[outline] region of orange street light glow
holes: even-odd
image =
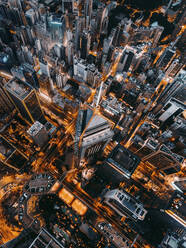
[[[72,207],[78,214],[82,216],[86,214],[85,213],[87,212],[87,206],[86,206],[79,200],[77,199],[76,198],[72,204]]]
[[[59,193],[59,198],[63,200],[67,205],[70,205],[74,199],[74,195],[69,192],[69,191],[64,188],[62,188]]]

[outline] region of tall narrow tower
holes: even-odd
[[[79,165],[82,160],[91,161],[98,157],[102,152],[105,147],[111,139],[113,135],[114,134],[108,121],[101,116],[94,113],[92,109],[86,108],[88,109],[80,109],[78,115],[78,117],[76,123],[75,149],[75,154],[77,157],[77,162],[78,160],[77,166],[80,166]]]

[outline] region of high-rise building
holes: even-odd
[[[176,99],[175,98],[171,98],[166,104],[164,107],[162,107],[160,111],[156,114],[156,118],[160,121],[163,126],[164,126],[169,123],[173,124],[174,119],[186,110],[186,105],[183,103],[182,103]]]
[[[41,73],[49,77],[50,77],[50,73],[48,63],[49,62],[45,61],[40,55],[39,60],[39,61]]]
[[[98,222],[96,226],[96,229],[98,229],[106,239],[110,240],[110,242],[112,242],[116,248],[122,248],[120,247],[130,248],[132,241],[130,241],[122,232],[122,234],[117,231],[111,224],[106,222],[107,221],[102,221],[104,222]]]
[[[178,233],[180,238],[183,237],[185,238],[186,233],[186,229],[185,212],[185,194],[180,192],[181,191],[174,191],[172,194],[171,198],[168,201],[162,208],[167,215],[169,215],[175,223],[175,227],[178,226],[179,226],[180,231]],[[181,230],[183,230],[184,231],[183,236],[181,234]],[[180,246],[181,248],[182,248],[182,246]],[[181,245],[181,242],[180,243]],[[183,247],[184,248],[184,245]]]
[[[22,67],[23,69],[23,74],[27,83],[28,83],[33,87],[36,89],[39,89],[39,82],[36,72],[32,66],[30,64],[26,63],[25,64],[24,63]]]
[[[56,83],[57,87],[62,89],[63,88],[64,88],[68,80],[67,76],[64,74],[59,73],[57,74],[56,75]]]
[[[186,243],[185,241],[185,237],[186,233],[183,229],[178,228],[176,231],[172,232],[167,232],[160,245],[161,248],[184,248]]]
[[[7,73],[7,72],[10,73],[10,71],[13,66],[14,62],[12,58],[11,59],[10,55],[4,52],[0,52],[0,71]]]
[[[90,45],[90,33],[84,30],[85,31],[81,34],[80,39],[80,54],[82,59],[86,59],[89,53]]]
[[[93,110],[89,109],[80,109],[78,115],[78,117],[76,123],[75,147],[75,154],[78,158],[78,162],[79,162],[84,159],[91,160],[95,158],[97,157],[95,156],[101,155],[101,153],[113,136],[113,132],[110,125],[106,119],[105,119],[101,116],[93,113]]]
[[[158,149],[159,144],[158,141],[154,140],[155,139],[150,138],[145,141],[139,136],[137,134],[133,139],[133,141],[129,147],[129,149],[137,155],[142,159],[144,159],[142,158],[151,154],[157,149]]]
[[[166,71],[166,75],[174,78],[180,71],[184,66],[184,62],[183,64],[179,59],[174,59],[170,65],[167,69]]]
[[[184,2],[182,2],[182,6],[178,11],[177,17],[176,18],[174,22],[175,24],[175,28],[172,33],[172,35],[171,35],[173,39],[176,37],[181,30],[183,25],[185,24],[186,12],[186,7]]]
[[[120,40],[124,25],[123,26],[123,22],[120,22],[116,28],[116,31],[114,35],[112,45],[115,47],[120,45]]]
[[[186,30],[184,30],[184,32],[180,35],[178,36],[175,42],[176,47],[181,51],[184,61],[186,59],[185,56],[184,44],[186,43]]]
[[[34,10],[35,9],[30,8],[30,9],[26,11],[25,16],[29,25],[31,26],[35,24],[36,20],[36,14]]]
[[[134,88],[135,89],[127,90],[122,90],[124,91],[120,93],[123,93],[123,100],[128,104],[133,107],[136,107],[137,103],[137,100],[139,95],[139,91],[138,91]]]
[[[9,7],[10,6],[16,8],[20,8],[18,9],[22,10],[21,0],[8,0]]]
[[[20,39],[21,39],[24,46],[29,45],[33,45],[34,43],[34,39],[33,32],[29,26],[26,27],[22,26],[21,27],[18,31],[19,31]]]
[[[17,171],[19,170],[26,165],[26,163],[28,160],[26,156],[22,154],[19,150],[6,139],[2,136],[0,134],[0,161],[5,165],[10,167],[11,168],[15,169]]]
[[[116,8],[117,3],[114,1],[112,2],[105,6],[105,7],[102,13],[101,24],[100,22],[99,30],[100,34],[107,34],[108,30],[109,16],[110,11],[115,8]]]
[[[55,15],[52,15],[48,16],[47,21],[49,34],[51,38],[53,41],[57,41],[62,38],[63,38],[64,33],[65,19],[62,15],[62,17],[59,17],[54,14]]]
[[[60,248],[64,248],[64,246],[53,236],[49,233],[46,229],[42,228],[37,236],[30,246],[27,248],[39,248],[43,247]]]
[[[168,48],[165,49],[163,53],[159,58],[156,64],[156,65],[159,69],[163,69],[165,70],[169,65],[175,56],[176,55],[176,51],[175,51],[168,47]]]
[[[181,70],[180,72],[172,83],[168,83],[164,90],[160,96],[158,100],[158,103],[161,103],[163,105],[169,101],[172,97],[176,99],[182,103],[184,103],[185,99],[186,89],[186,72],[185,70]]]
[[[158,25],[156,21],[155,23],[152,24],[151,27],[153,33],[152,34],[152,39],[153,39],[152,43],[152,47],[156,47],[161,36],[164,30],[164,27]]]
[[[97,13],[96,18],[96,29],[99,34],[101,22],[104,9],[105,5],[104,3],[100,2],[98,4],[96,15]]]
[[[49,140],[49,136],[45,127],[45,126],[38,121],[36,121],[29,129],[27,132],[32,138],[37,145],[41,147],[42,147],[47,144],[48,140]]]
[[[74,0],[62,0],[62,11],[64,14],[67,13],[73,13],[74,9]]]
[[[34,88],[30,86],[27,82],[22,81],[16,78],[12,78],[4,87],[8,95],[22,116],[27,121],[30,123],[34,123],[36,120],[40,120],[43,122],[44,120],[42,119],[44,119],[39,100],[36,92]]]
[[[68,65],[72,65],[73,63],[73,59],[74,45],[72,41],[69,41],[67,48],[66,46],[66,50],[65,53],[66,51],[67,61]]]
[[[164,145],[160,145],[158,141],[151,138],[150,138],[145,141],[139,136],[139,138],[137,134],[136,136],[133,140],[133,142],[129,147],[129,148],[133,153],[141,158],[143,162],[147,163],[153,167],[151,168],[158,170],[164,176],[176,173],[180,171],[184,158],[181,156],[171,151],[168,147]]]
[[[135,220],[144,220],[146,213],[147,215],[147,210],[145,210],[142,203],[137,200],[131,195],[125,191],[123,190],[115,189],[113,190],[109,190],[104,196],[104,203],[106,204],[114,210],[121,216],[126,216]]]
[[[185,100],[186,88],[185,80],[186,78],[186,74],[184,70],[181,70],[177,77],[176,78],[173,83],[168,83],[164,90],[158,99],[156,107],[153,110],[153,112],[156,117],[160,122],[161,126],[163,129],[169,126],[173,123],[175,118],[179,116],[185,111],[186,107],[185,103],[184,105]]]
[[[173,182],[171,184],[174,189],[180,191],[178,192],[185,193],[186,191],[186,177],[182,177],[184,178],[178,178]]]
[[[86,21],[89,26],[89,24],[91,19],[92,11],[93,4],[93,0],[86,0],[85,3],[85,15],[86,19],[89,19],[87,20]]]
[[[87,81],[86,79],[87,84],[91,86],[93,88],[95,88],[98,84],[99,83],[101,82],[101,75],[96,68],[97,67],[93,64],[91,64],[87,66]]]
[[[52,86],[50,82],[49,77],[44,74],[42,74],[41,76],[40,74],[39,81],[39,87],[40,85],[39,90],[39,92],[49,97],[51,97],[53,95],[53,91]]]
[[[24,79],[23,71],[21,66],[17,67],[13,67],[11,70],[11,74],[14,76],[12,77],[15,77],[21,80],[25,80]]]
[[[118,64],[117,71],[120,72],[128,72],[129,69],[132,63],[132,62],[134,55],[134,50],[131,48],[127,47],[126,50],[125,48],[121,56],[120,60]]]
[[[0,12],[3,17],[8,19],[9,14],[10,10],[8,5],[9,4],[4,2],[3,4],[1,1],[0,8]]]
[[[134,154],[129,150],[120,145],[117,145],[109,155],[105,162],[101,167],[102,172],[104,176],[105,177],[109,179],[110,179],[110,181],[118,183],[123,181],[125,177],[126,178],[130,178],[131,176],[134,172],[140,162],[140,158]]]
[[[4,89],[4,85],[1,79],[0,80],[0,118],[2,121],[3,117],[3,116],[7,115],[13,111],[14,107],[14,106],[8,97],[5,90]]]
[[[73,67],[74,71],[74,78],[80,81],[86,82],[87,80],[87,66],[86,61],[82,59],[80,60],[78,60],[75,56],[74,59]]]
[[[184,160],[185,159],[181,156],[172,152],[167,146],[163,145],[160,146],[160,147],[150,154],[142,158],[144,159],[141,159],[145,162],[147,162],[156,169],[163,175],[165,176],[176,173],[181,170],[181,166]]]
[[[112,43],[113,39],[114,38],[110,35],[109,37],[104,39],[103,46],[103,53],[106,54],[107,54]]]
[[[80,35],[83,31],[85,27],[84,17],[82,16],[78,16],[76,20],[76,25],[75,40],[75,49],[77,53],[80,49]]]

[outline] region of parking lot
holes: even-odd
[[[50,190],[53,185],[54,185],[55,181],[55,180],[52,175],[51,175],[47,173],[42,173],[44,174],[37,174],[32,177],[26,184],[24,187],[23,193],[19,199],[19,203],[18,216],[20,222],[25,226],[33,226],[39,228],[40,226],[40,224],[38,220],[33,218],[32,216],[29,216],[27,209],[28,200],[29,200],[32,195],[38,195],[47,194]]]
[[[55,181],[55,180],[50,174],[46,174],[46,173],[44,174],[40,174],[34,175],[31,179],[25,186],[25,191],[30,193],[33,194],[43,194],[48,192],[53,185]]]

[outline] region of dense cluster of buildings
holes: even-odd
[[[23,226],[24,230],[16,239],[12,233],[12,241],[8,242],[4,229],[0,226],[0,247],[19,248],[63,248],[67,247],[140,248],[146,247],[159,248],[186,248],[185,196],[186,186],[185,170],[186,140],[186,72],[185,68],[186,54],[184,49],[185,37],[186,6],[183,0],[163,0],[159,7],[150,12],[134,7],[137,1],[118,1],[74,0],[0,0],[0,178],[1,210],[6,202],[15,210],[11,212],[3,211],[10,232],[16,222],[17,227]],[[28,192],[29,180],[21,188],[16,178],[23,174],[32,178],[33,189]],[[23,192],[19,200],[11,197]],[[173,28],[170,32],[168,25]]]

